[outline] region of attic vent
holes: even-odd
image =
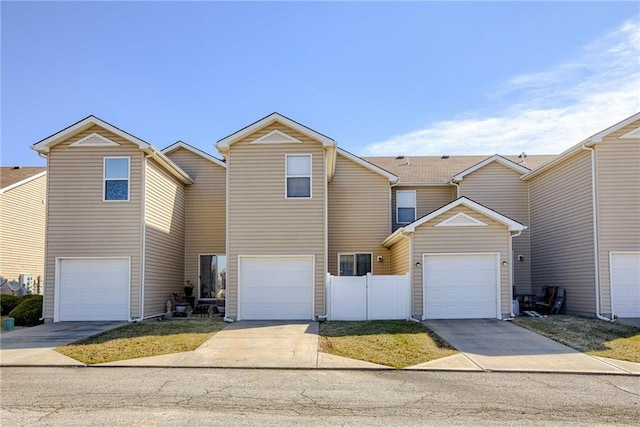
[[[405,156],[403,155],[399,155],[394,159],[399,160],[401,160],[405,158]]]
[[[19,166],[15,166],[11,169],[18,170],[22,168],[23,167]]]
[[[448,159],[451,157],[448,155],[442,155],[441,159]]]
[[[252,142],[252,144],[259,143],[302,143],[302,141],[287,134],[279,130],[275,130],[259,138]]]
[[[113,146],[119,146],[121,145],[95,132],[69,145],[71,146],[80,147],[90,147]]]
[[[619,137],[619,138],[624,139],[640,138],[640,127],[639,127],[635,129]]]
[[[461,212],[437,224],[436,227],[445,226],[455,227],[478,226],[485,226],[488,225],[462,212]]]
[[[525,152],[522,152],[519,156],[518,154],[518,158],[522,159],[522,160],[526,159],[527,155]]]

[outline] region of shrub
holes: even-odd
[[[0,295],[0,301],[1,311],[0,311],[2,315],[5,315],[11,311],[16,307],[22,302],[22,298],[9,294]]]
[[[32,326],[41,323],[40,319],[42,312],[43,298],[39,295],[34,295],[22,299],[21,303],[10,312],[9,316],[15,318],[15,325],[20,326]]]

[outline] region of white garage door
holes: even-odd
[[[239,294],[239,318],[243,320],[308,320],[313,318],[313,283],[313,256],[295,257],[240,257]]]
[[[640,317],[640,252],[631,252],[625,253],[620,252],[616,253],[611,253],[611,289],[613,308],[613,313],[619,317]]]
[[[423,271],[425,319],[432,319],[497,318],[499,276],[498,278],[498,254],[462,254],[448,255],[424,255]]]
[[[57,321],[64,321],[129,320],[129,315],[130,263],[128,259],[63,259],[59,261],[58,284],[56,293],[58,300]]]

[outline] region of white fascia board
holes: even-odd
[[[530,169],[516,163],[497,154],[495,154],[479,163],[459,173],[452,178],[453,181],[456,182],[462,181],[465,176],[495,161],[501,164],[506,167],[510,168],[517,172],[524,174],[531,171]]]
[[[444,181],[435,181],[413,182],[398,182],[394,184],[393,183],[393,187],[409,187],[432,186],[441,186],[452,185],[451,180],[448,180]]]
[[[181,141],[177,141],[177,142],[161,150],[162,153],[167,154],[172,152],[179,148],[182,148],[193,153],[202,157],[212,162],[221,167],[226,168],[227,164],[221,160],[207,153]]]
[[[634,122],[635,121],[640,120],[640,113],[636,113],[628,118],[584,140],[562,152],[557,156],[541,165],[537,168],[521,177],[522,180],[529,180],[558,163],[574,154],[578,151],[582,150],[583,145],[589,147],[601,142],[605,137]]]
[[[301,133],[321,142],[323,146],[332,147],[336,147],[336,142],[332,139],[305,126],[277,113],[273,113],[238,131],[218,141],[216,145],[219,151],[226,152],[232,144],[257,130],[274,122],[277,121]]]
[[[149,150],[142,150],[145,152],[152,158],[156,160],[167,170],[184,184],[193,184],[195,181],[183,170],[176,164],[172,161],[163,153],[155,148],[156,147],[151,146]]]
[[[497,212],[477,203],[472,200],[465,197],[460,197],[454,201],[431,213],[423,217],[404,227],[407,232],[414,232],[417,227],[458,206],[463,205],[507,226],[510,231],[524,231],[527,227]]]
[[[400,227],[402,228],[399,228],[385,239],[381,244],[383,246],[387,248],[389,248],[399,239],[401,235],[407,231],[404,227]]]
[[[397,176],[367,161],[341,148],[337,147],[337,152],[344,157],[365,168],[373,172],[383,176],[389,180],[392,184],[396,183],[399,179]]]
[[[43,171],[20,181],[12,184],[6,187],[0,189],[0,194],[2,194],[12,189],[20,186],[34,180],[43,176],[47,174],[47,171]]]
[[[94,125],[99,126],[127,140],[143,149],[151,148],[151,144],[148,143],[92,115],[40,141],[32,146],[31,148],[39,152],[45,153],[49,151],[50,147],[65,139]]]

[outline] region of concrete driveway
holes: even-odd
[[[459,350],[472,362],[480,368],[486,371],[566,372],[564,373],[583,372],[613,374],[626,374],[638,369],[638,364],[594,357],[581,353],[566,346],[509,322],[492,319],[469,319],[467,320],[427,320],[424,324]]]
[[[0,366],[22,366],[41,365],[84,366],[84,364],[52,350],[57,347],[127,324],[127,322],[65,322],[45,324],[27,328],[23,328],[11,331],[0,333]]]

